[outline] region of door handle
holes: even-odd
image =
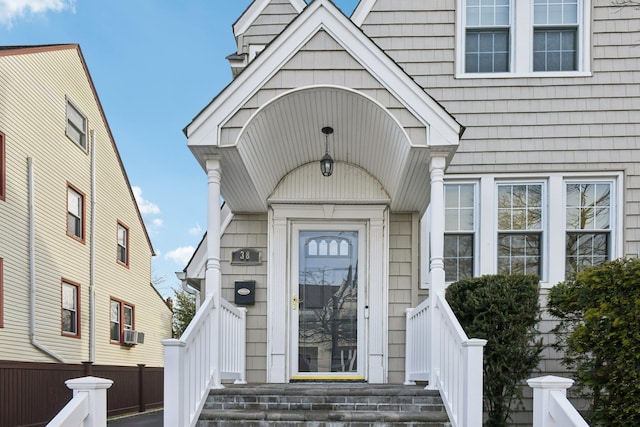
[[[292,308],[293,310],[297,310],[298,306],[298,298],[297,294],[294,294],[292,298]]]

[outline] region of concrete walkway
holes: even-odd
[[[163,410],[156,410],[143,413],[115,418],[108,420],[107,426],[120,427],[163,427]]]

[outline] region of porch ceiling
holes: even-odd
[[[233,212],[264,212],[267,208],[267,200],[282,179],[296,168],[311,162],[318,162],[325,152],[325,141],[321,129],[330,125],[335,131],[329,138],[329,152],[339,168],[341,163],[354,164],[366,170],[379,180],[391,198],[391,208],[395,211],[413,211],[424,212],[428,203],[429,174],[428,164],[433,151],[428,145],[413,145],[406,132],[389,111],[371,99],[357,92],[337,87],[314,87],[294,91],[279,97],[265,105],[248,120],[235,143],[229,146],[209,145],[189,145],[203,167],[206,155],[219,155],[222,167],[221,194]],[[448,145],[436,147],[438,155],[451,155],[456,147]],[[425,125],[419,132],[424,132],[423,137],[428,142],[429,127]]]

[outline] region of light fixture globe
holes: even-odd
[[[332,158],[328,152],[328,136],[333,133],[333,128],[329,127],[323,127],[321,131],[325,136],[325,154],[320,161],[321,172],[323,176],[328,177],[332,175],[333,171],[333,166],[334,162]]]

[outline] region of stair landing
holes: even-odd
[[[333,427],[354,426],[403,426],[448,427],[450,423],[438,392],[415,386],[391,385],[374,385],[363,383],[323,383],[268,384],[264,385],[230,385],[223,389],[211,390],[198,422],[197,427],[226,426],[328,426]]]

